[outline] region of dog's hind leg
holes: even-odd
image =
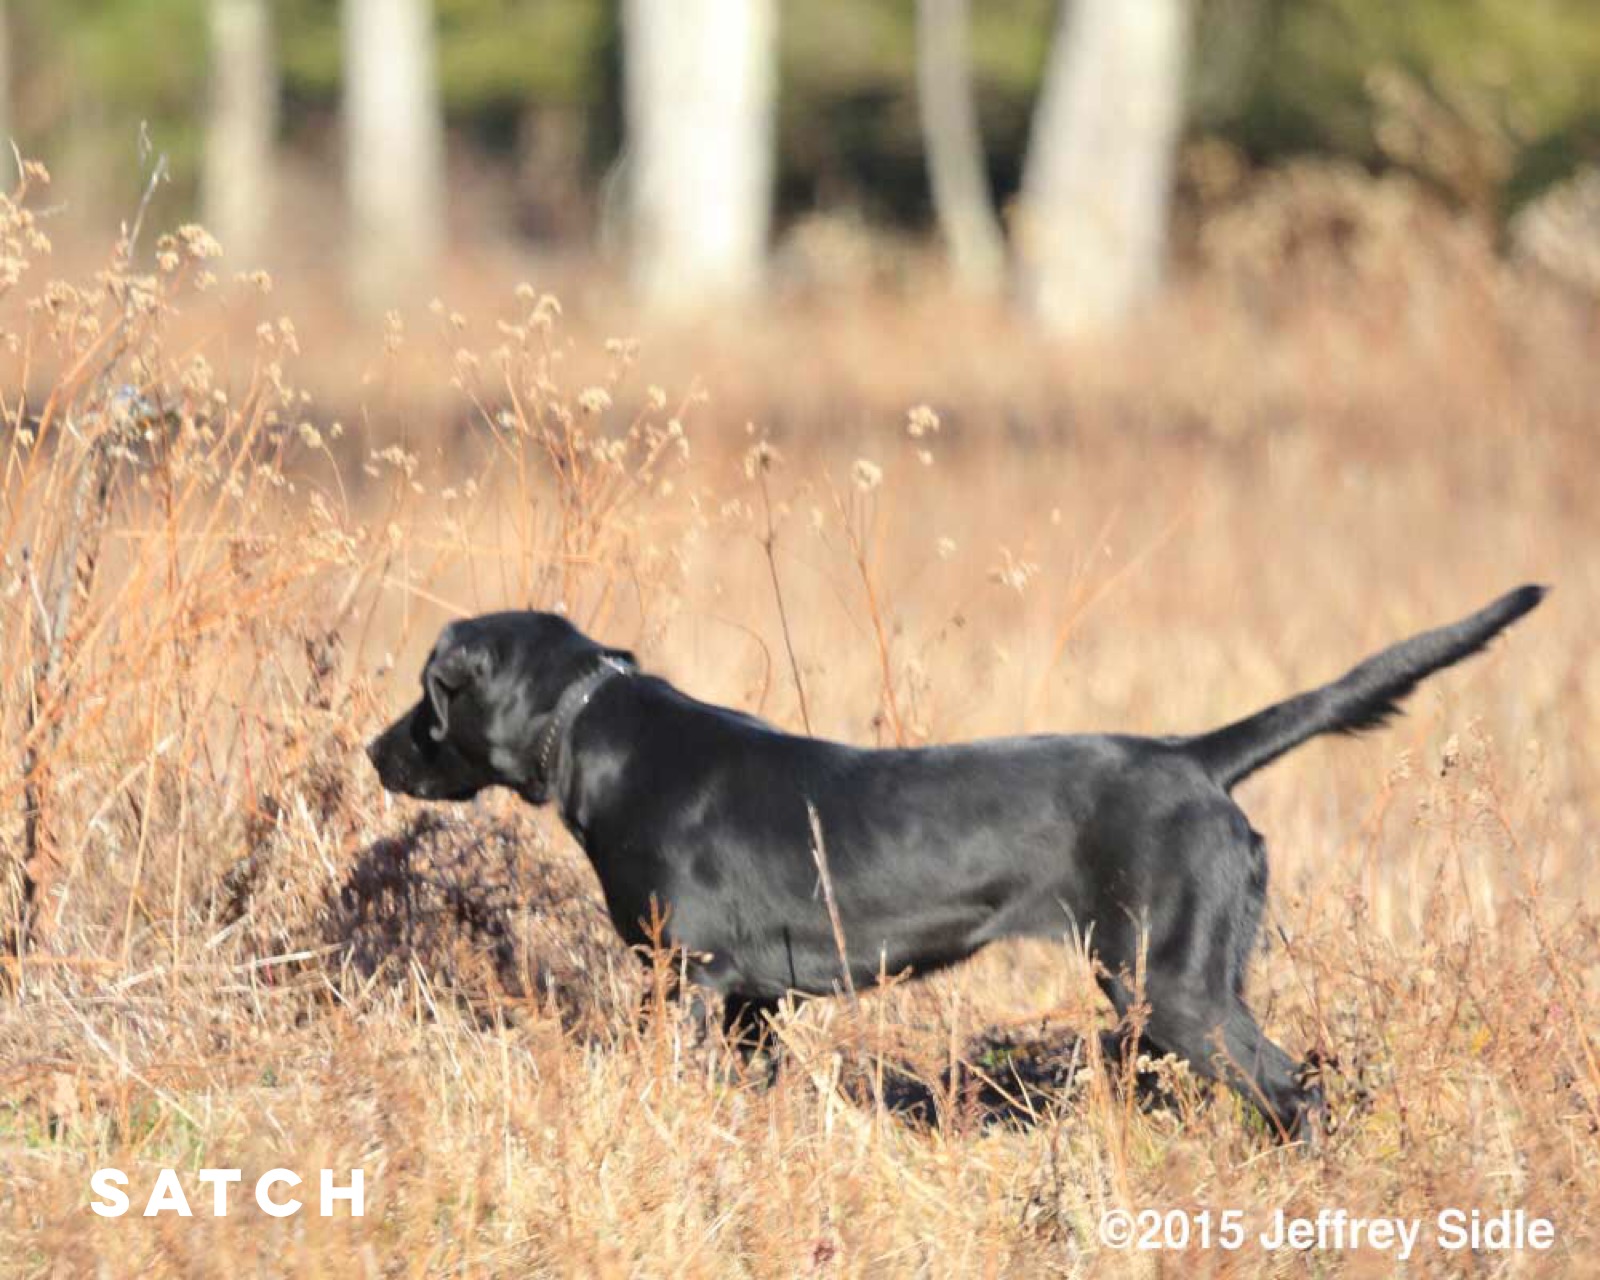
[[[1134,846],[1134,865],[1159,868],[1145,887],[1142,923],[1103,931],[1101,960],[1124,967],[1116,976],[1107,975],[1101,982],[1120,1014],[1127,1018],[1134,1000],[1125,972],[1143,970],[1142,996],[1149,1010],[1139,1030],[1157,1050],[1183,1056],[1197,1073],[1225,1083],[1264,1115],[1281,1138],[1296,1139],[1321,1108],[1321,1091],[1307,1087],[1297,1063],[1263,1034],[1242,997],[1244,975],[1258,931],[1266,887],[1266,847],[1241,814],[1231,807],[1219,809],[1178,808]]]
[[[1195,1069],[1221,1079],[1261,1112],[1278,1136],[1289,1141],[1312,1136],[1306,1129],[1319,1118],[1323,1100],[1320,1089],[1306,1086],[1296,1062],[1279,1046],[1267,1038],[1244,1003],[1232,995],[1216,1000],[1209,994],[1197,1002],[1193,992],[1151,994],[1150,1035],[1156,1043],[1186,1057]]]
[[[1184,1058],[1198,1075],[1224,1083],[1259,1111],[1280,1138],[1290,1141],[1312,1136],[1306,1129],[1319,1118],[1323,1103],[1321,1088],[1306,1085],[1301,1069],[1285,1051],[1265,1036],[1248,1008],[1235,994],[1183,979],[1152,972],[1146,979],[1143,997],[1148,1008],[1139,1044]],[[1134,1004],[1130,987],[1119,979],[1102,983],[1120,1013],[1126,1016]]]
[[[1172,811],[1134,847],[1134,866],[1162,867],[1162,874],[1150,877],[1139,927],[1128,914],[1125,925],[1101,932],[1101,961],[1123,968],[1100,982],[1124,1019],[1133,1007],[1133,989],[1125,974],[1143,970],[1142,997],[1150,1010],[1138,1030],[1161,1053],[1177,1053],[1200,1075],[1223,1082],[1262,1113],[1281,1139],[1298,1138],[1322,1105],[1322,1092],[1308,1087],[1295,1061],[1263,1034],[1241,994],[1267,888],[1266,846],[1237,809],[1188,807]]]

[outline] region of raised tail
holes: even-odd
[[[1273,705],[1245,719],[1184,741],[1183,749],[1226,789],[1313,737],[1328,733],[1355,733],[1381,726],[1400,711],[1399,704],[1424,677],[1482,650],[1495,635],[1537,606],[1547,592],[1543,586],[1527,585],[1510,592],[1464,620],[1407,639],[1365,660],[1337,681]]]

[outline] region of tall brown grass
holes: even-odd
[[[1340,231],[1293,245],[1271,200],[1218,223],[1202,266],[1122,342],[1060,350],[949,299],[800,298],[756,325],[712,317],[700,331],[606,343],[626,318],[596,291],[569,317],[539,289],[507,287],[402,319],[357,356],[296,285],[221,271],[204,232],[130,229],[104,269],[52,283],[26,191],[5,205],[4,581],[0,583],[0,934],[0,1272],[7,1274],[1106,1274],[1162,1263],[1102,1248],[1095,1227],[1106,1208],[1243,1209],[1256,1227],[1277,1207],[1430,1216],[1441,1208],[1523,1208],[1556,1222],[1558,1246],[1545,1255],[1421,1254],[1419,1272],[1579,1274],[1596,1262],[1600,1174],[1600,923],[1592,887],[1600,671],[1594,645],[1600,380],[1594,310],[1504,265],[1471,229],[1339,182]],[[1270,922],[1251,997],[1277,1040],[1324,1058],[1335,1128],[1316,1156],[1277,1149],[1251,1119],[1167,1065],[1168,1105],[1154,1108],[1097,1054],[1110,1021],[1072,941],[1002,945],[938,979],[794,1010],[780,1022],[785,1067],[771,1086],[744,1075],[673,1008],[635,1019],[652,973],[615,943],[586,866],[552,817],[496,796],[447,813],[382,796],[358,747],[413,696],[415,668],[442,619],[494,607],[558,608],[698,694],[857,743],[922,742],[1052,728],[1184,731],[1245,712],[1529,577],[1556,583],[1553,600],[1485,659],[1429,683],[1383,736],[1308,748],[1247,787],[1243,799],[1274,850]],[[275,1166],[367,1170],[366,1217],[267,1219],[247,1185]],[[140,1216],[157,1169],[177,1168],[198,1211],[201,1166],[244,1169],[227,1219]],[[134,1209],[120,1220],[90,1214],[89,1174],[107,1165],[132,1173]],[[1187,1271],[1252,1273],[1291,1265],[1253,1249],[1164,1260]],[[887,1078],[929,1082],[921,1123],[880,1108]],[[1314,1271],[1386,1270],[1372,1252],[1298,1259]],[[1078,1072],[1048,1061],[1066,1027],[1084,1034]],[[997,1096],[1029,1119],[989,1124]]]

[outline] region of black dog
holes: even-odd
[[[694,700],[550,613],[501,613],[447,625],[422,673],[423,699],[367,748],[384,787],[428,800],[466,800],[488,786],[509,786],[534,805],[553,801],[595,867],[614,925],[629,943],[644,942],[647,922],[665,917],[668,941],[686,950],[692,980],[725,996],[727,1027],[742,1031],[787,992],[834,993],[844,969],[815,859],[809,804],[818,816],[851,979],[864,987],[883,974],[926,973],[957,962],[999,937],[1076,933],[1089,941],[1104,990],[1123,1016],[1137,999],[1131,975],[1142,968],[1146,1040],[1232,1086],[1289,1137],[1320,1109],[1321,1095],[1284,1051],[1264,1036],[1241,996],[1268,884],[1265,845],[1228,793],[1241,780],[1315,735],[1377,727],[1422,678],[1475,652],[1540,601],[1544,589],[1525,585],[1468,618],[1386,649],[1333,683],[1195,737],[1035,736],[913,750],[867,750],[791,735],[747,715]]]

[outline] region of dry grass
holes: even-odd
[[[550,300],[501,288],[491,316],[424,315],[348,364],[314,318],[300,334],[250,282],[210,281],[202,235],[137,247],[72,290],[23,276],[7,298],[0,741],[4,959],[0,959],[0,1272],[7,1274],[1118,1274],[1157,1262],[1102,1250],[1095,1229],[1104,1208],[1227,1208],[1430,1215],[1441,1207],[1524,1208],[1557,1223],[1550,1255],[1421,1254],[1419,1272],[1582,1274],[1596,1265],[1600,1219],[1600,922],[1592,892],[1600,680],[1591,606],[1600,587],[1594,312],[1503,268],[1469,230],[1420,218],[1398,237],[1382,196],[1374,235],[1287,251],[1235,224],[1217,233],[1251,268],[1216,259],[1119,346],[1052,350],[990,315],[935,301],[806,300],[746,332],[731,324],[604,349],[604,302],[565,323]],[[1313,745],[1249,785],[1242,799],[1274,849],[1271,924],[1251,996],[1277,1040],[1324,1056],[1337,1129],[1315,1158],[1276,1149],[1234,1103],[1171,1077],[1168,1105],[1146,1111],[1084,1039],[1076,1073],[1062,1045],[1111,1025],[1071,944],[1007,944],[936,980],[801,1009],[782,1024],[788,1065],[772,1088],[742,1078],[673,1011],[635,1025],[649,975],[614,941],[586,867],[556,823],[499,796],[444,815],[380,795],[358,745],[413,695],[413,671],[442,618],[504,605],[557,606],[699,694],[856,742],[941,740],[1052,727],[1178,731],[1242,713],[1527,578],[1554,582],[1556,596],[1487,658],[1427,684],[1399,725],[1364,742]],[[228,1219],[138,1216],[156,1170],[210,1166],[366,1169],[367,1216],[269,1220],[240,1195]],[[1184,1271],[1389,1271],[1377,1254],[1285,1257],[1190,1252]],[[88,1212],[90,1171],[109,1164],[134,1174],[135,1211],[115,1221]],[[926,1081],[932,1124],[909,1123],[873,1105],[910,1073]],[[35,257],[15,203],[4,211],[11,259]],[[1008,1094],[1032,1122],[985,1123]]]

